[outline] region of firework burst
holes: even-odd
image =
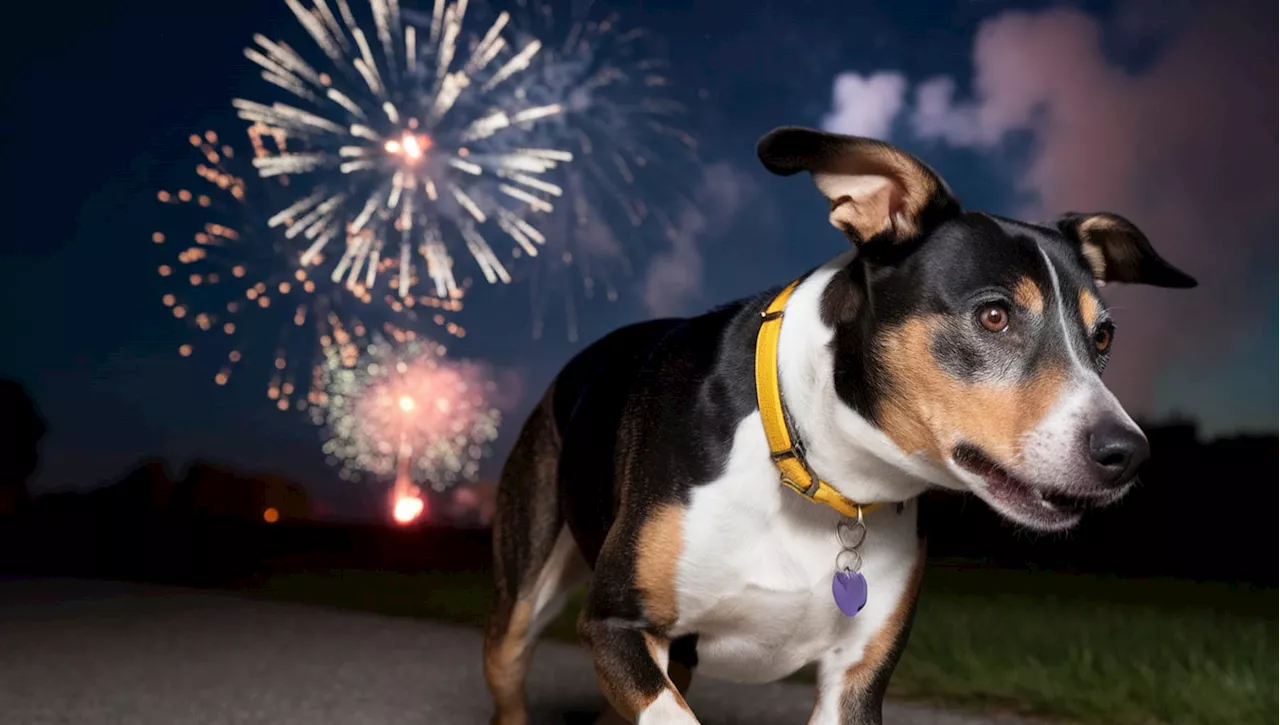
[[[161,299],[173,316],[189,326],[194,338],[179,347],[179,355],[214,364],[214,380],[219,386],[231,384],[234,371],[246,365],[266,370],[265,393],[280,410],[307,408],[321,392],[312,386],[322,347],[364,333],[359,318],[410,325],[434,324],[442,333],[461,337],[466,331],[448,318],[461,307],[461,299],[388,295],[377,301],[369,290],[361,287],[355,294],[341,294],[331,285],[316,282],[310,268],[303,266],[289,243],[263,225],[274,198],[290,193],[283,179],[262,180],[242,174],[248,162],[212,130],[190,136],[189,141],[199,158],[194,175],[171,190],[158,191],[157,198],[165,207],[163,229],[153,233],[152,240],[166,253],[157,273],[174,285]],[[254,158],[261,158],[284,141],[278,130],[256,124],[248,130]],[[325,259],[318,255],[311,265],[324,269]]]
[[[306,53],[297,51],[287,43],[257,35],[245,55],[262,69],[262,78],[286,93],[288,102],[232,101],[242,119],[281,129],[291,141],[291,150],[254,160],[262,177],[290,175],[304,190],[268,220],[298,246],[300,264],[307,268],[332,244],[343,249],[329,273],[331,282],[373,289],[381,279],[402,298],[409,295],[418,258],[438,297],[448,298],[459,293],[452,249],[464,248],[490,283],[512,279],[493,240],[503,237],[507,251],[535,257],[545,239],[534,223],[538,214],[550,211],[562,189],[544,178],[547,172],[572,160],[573,154],[557,147],[535,145],[523,131],[561,113],[561,106],[515,98],[518,80],[539,53],[542,44],[531,38],[513,48],[504,35],[510,17],[504,13],[478,35],[465,29],[467,0],[436,0],[432,14],[405,18],[397,0],[370,0],[366,19],[359,18],[347,0],[315,0],[309,9],[299,0],[284,0],[310,38]]]
[[[497,387],[484,366],[467,361],[445,359],[445,346],[388,325],[385,333],[326,347],[324,363],[319,367],[324,404],[311,408],[313,420],[324,428],[329,437],[323,448],[344,479],[359,480],[366,476],[395,480],[395,506],[407,498],[417,498],[417,486],[427,484],[439,491],[459,481],[474,479],[490,444],[497,436],[501,413],[489,402]]]
[[[553,296],[562,295],[569,340],[578,339],[577,299],[618,299],[619,287],[654,250],[654,243],[665,245],[675,235],[680,215],[697,212],[690,194],[702,171],[695,138],[680,125],[688,117],[686,93],[673,80],[669,63],[656,40],[644,28],[628,27],[616,12],[595,12],[592,2],[518,0],[512,14],[512,33],[518,38],[543,38],[543,49],[517,81],[512,102],[559,106],[561,113],[523,130],[542,144],[572,151],[575,161],[548,174],[563,190],[563,200],[543,216],[540,226],[548,240],[537,262],[529,267],[534,316],[533,335],[541,338],[547,308]]]

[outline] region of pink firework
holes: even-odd
[[[446,359],[444,346],[397,331],[391,342],[378,335],[370,342],[351,342],[326,348],[325,361],[320,370],[325,402],[317,408],[317,422],[325,426],[330,436],[324,448],[334,462],[341,462],[343,478],[357,479],[367,474],[382,480],[394,478],[397,493],[403,495],[417,485],[441,490],[459,481],[474,479],[490,442],[496,438],[501,414],[489,401],[497,389],[485,366],[470,361]]]

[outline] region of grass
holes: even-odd
[[[995,705],[1028,713],[1087,723],[1197,725],[1215,723],[1275,723],[1277,709],[1277,592],[1166,580],[1128,581],[1090,576],[936,568],[928,573],[911,640],[892,682],[892,691],[903,696],[974,705]]]
[[[1092,725],[1246,725],[1277,722],[1277,591],[1169,580],[1124,580],[1086,575],[984,570],[936,563],[927,573],[910,642],[890,685],[894,696],[980,711],[999,710]],[[407,575],[351,571],[269,578],[257,592],[267,597],[399,615],[446,620],[476,626],[482,624],[490,586],[487,575]],[[576,600],[550,629],[548,636],[573,640]],[[812,679],[812,672],[800,672],[796,679]]]

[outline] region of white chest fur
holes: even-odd
[[[765,682],[780,679],[809,663],[833,656],[844,664],[857,663],[866,644],[893,616],[908,588],[917,559],[916,506],[909,502],[901,513],[890,505],[866,515],[868,534],[860,550],[869,587],[868,605],[854,618],[845,617],[837,608],[830,588],[840,547],[835,532],[840,515],[825,506],[808,501],[778,483],[778,473],[770,458],[759,414],[754,413],[739,424],[728,463],[720,479],[697,488],[685,513],[683,546],[676,575],[678,618],[673,634],[698,633],[699,674],[741,682]]]

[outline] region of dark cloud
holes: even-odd
[[[670,248],[652,257],[643,285],[643,298],[647,311],[655,317],[688,313],[688,306],[702,294],[703,260],[699,245],[702,238],[722,227],[743,207],[752,188],[751,178],[727,162],[718,162],[705,167],[701,181],[693,196],[693,203],[683,210],[668,233]]]

